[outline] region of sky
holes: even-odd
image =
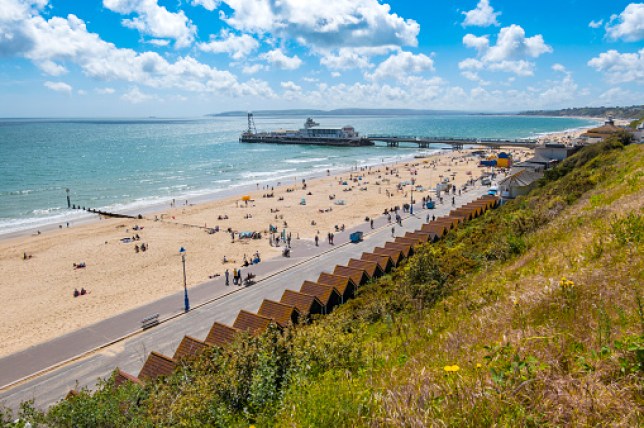
[[[188,117],[233,110],[312,108],[408,108],[495,112],[586,106],[644,104],[644,3],[589,0],[234,0],[0,0],[0,117]]]

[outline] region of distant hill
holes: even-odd
[[[519,112],[519,115],[540,116],[576,116],[599,117],[604,117],[611,116],[618,119],[638,119],[644,116],[644,105],[634,105],[636,106],[625,107],[588,107],[570,108],[558,110],[540,110]]]
[[[302,109],[278,110],[257,110],[251,112],[256,116],[332,116],[351,115],[355,116],[360,115],[402,115],[400,116],[410,115],[467,114],[469,112],[446,110],[426,110],[404,109],[373,109],[351,108],[326,110]],[[206,116],[215,117],[224,117],[245,116],[250,112],[246,111],[230,111],[214,114],[209,114]]]

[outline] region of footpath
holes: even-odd
[[[454,208],[476,199],[486,193],[487,188],[475,186],[460,196],[455,196],[455,206],[448,202],[451,196],[433,210],[421,209],[420,204],[414,205],[414,215],[404,214],[402,227],[388,222],[384,216],[374,219],[373,230],[368,222],[335,235],[335,245],[329,245],[324,238],[317,247],[312,240],[292,240],[291,258],[278,257],[241,269],[244,277],[248,272],[255,275],[256,283],[248,287],[232,285],[226,286],[222,276],[189,289],[191,312],[183,313],[184,294],[178,277],[178,292],[174,294],[79,330],[0,359],[0,403],[15,410],[23,400],[33,400],[37,407],[46,408],[64,397],[69,390],[95,386],[99,378],[107,377],[117,366],[129,373],[137,374],[151,350],[172,355],[185,334],[204,340],[214,321],[231,325],[240,310],[257,311],[263,299],[279,300],[285,289],[298,290],[305,279],[315,281],[321,272],[331,272],[335,265],[342,264],[392,239],[392,226],[396,237],[421,227],[429,216],[445,216]],[[141,320],[153,314],[159,314],[160,325],[146,330],[141,330]],[[349,234],[355,231],[363,231],[365,240],[357,244],[349,243]]]

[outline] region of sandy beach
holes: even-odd
[[[281,231],[286,228],[294,240],[312,240],[319,232],[320,242],[326,244],[327,233],[344,224],[347,228],[365,221],[365,217],[380,216],[384,210],[408,202],[410,185],[399,185],[413,180],[427,190],[413,194],[418,203],[423,196],[434,195],[429,190],[445,177],[459,188],[472,178],[478,178],[483,170],[478,167],[478,160],[467,151],[443,154],[393,165],[384,165],[306,181],[306,189],[299,177],[273,189],[260,186],[248,194],[250,201],[242,201],[242,195],[193,206],[179,200],[165,211],[145,216],[142,220],[104,219],[92,224],[44,232],[40,235],[0,240],[0,298],[5,303],[0,333],[4,340],[0,344],[1,357],[182,290],[182,268],[178,248],[187,248],[187,287],[205,282],[211,276],[240,265],[245,255],[250,258],[258,251],[263,260],[281,255],[281,249],[270,246],[267,232],[271,224]],[[262,239],[231,240],[229,228],[235,232],[262,232]],[[515,160],[526,157],[526,151],[514,150]],[[85,288],[89,294],[74,298],[73,292]],[[135,247],[145,243],[147,250],[136,252]],[[141,239],[125,243],[121,240],[137,236]],[[218,227],[220,232],[208,234],[208,229]],[[223,264],[224,256],[234,262]],[[85,268],[74,268],[82,262]]]

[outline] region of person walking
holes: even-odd
[[[225,285],[228,286],[229,286],[229,271],[227,268],[225,271]]]
[[[392,233],[392,237],[396,236],[395,235],[395,227],[396,226],[392,227],[391,231]]]
[[[316,247],[319,246],[319,236],[316,234],[314,238],[315,242],[315,245]]]
[[[237,268],[234,268],[233,273],[233,284],[236,285],[237,285]]]
[[[241,269],[238,269],[237,274],[237,285],[240,286],[242,285],[242,273]]]
[[[373,229],[374,229],[374,223],[373,219],[370,219],[370,228]]]

